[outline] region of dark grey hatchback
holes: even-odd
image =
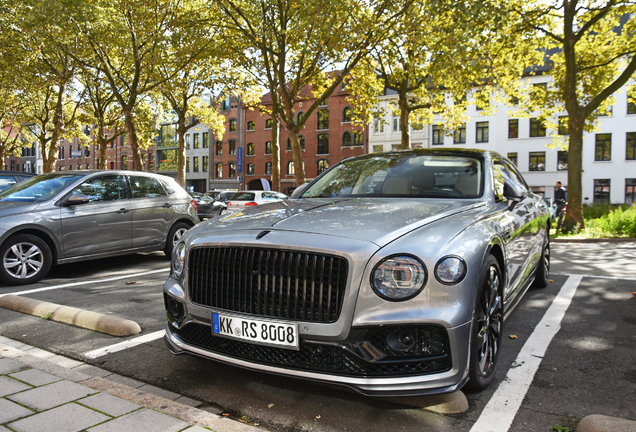
[[[170,177],[150,173],[123,171],[75,171],[44,174],[26,180],[0,192],[0,284],[19,285],[34,283],[45,277],[53,263],[66,263],[133,253],[162,250],[170,257],[174,245],[187,230],[197,223],[196,206],[189,194]]]

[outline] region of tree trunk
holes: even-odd
[[[280,124],[278,119],[276,116],[272,116],[272,129],[271,133],[272,155],[272,190],[276,191],[280,191],[281,187],[280,180],[280,144],[279,146],[280,138]]]
[[[405,150],[410,148],[411,141],[410,132],[410,125],[409,116],[410,112],[408,107],[407,94],[400,92],[398,100],[400,111],[400,120],[401,142],[401,149]]]
[[[53,129],[51,139],[49,143],[48,159],[43,159],[44,165],[42,170],[46,173],[55,171],[59,146],[59,142],[64,131],[64,102],[67,85],[67,82],[61,82],[59,85],[55,110],[53,118]]]
[[[300,186],[305,183],[305,172],[303,164],[302,154],[301,149],[299,143],[298,132],[293,129],[289,129],[288,131],[291,144],[295,173],[295,187]]]
[[[578,227],[578,229],[584,229],[585,225],[583,216],[582,199],[582,154],[584,127],[585,118],[582,113],[578,117],[570,115],[568,120],[569,136],[568,161],[568,182],[567,191],[568,201],[564,224],[563,232],[571,232]]]
[[[143,171],[143,164],[141,160],[141,154],[135,127],[134,124],[134,119],[132,109],[128,108],[124,110],[125,122],[127,131],[129,146],[130,144],[133,155],[134,165],[135,170],[139,170]]]
[[[177,182],[181,187],[185,188],[186,172],[186,164],[185,160],[186,156],[185,141],[185,134],[186,130],[185,121],[185,115],[179,115],[177,123],[178,144],[177,165]]]

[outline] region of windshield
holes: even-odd
[[[60,192],[67,186],[84,176],[83,174],[57,173],[50,173],[36,176],[28,179],[0,192],[0,201],[33,202],[39,202],[44,201],[54,196]]]
[[[335,166],[321,177],[301,195],[305,198],[361,197],[401,197],[446,198],[476,198],[481,196],[483,187],[483,171],[481,158],[465,155],[423,154],[419,152],[402,152],[398,153],[387,153],[347,160]]]

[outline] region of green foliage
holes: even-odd
[[[626,238],[636,238],[636,204],[634,204],[625,209],[624,206],[620,206],[597,218],[586,221],[587,227],[587,232],[589,236],[597,238],[613,237]]]

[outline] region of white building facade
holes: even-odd
[[[436,121],[420,130],[412,130],[411,141],[413,147],[446,148],[476,148],[496,151],[512,160],[517,166],[532,189],[548,198],[553,197],[555,183],[560,180],[567,189],[567,152],[554,144],[555,131],[545,127],[533,117],[525,118],[513,115],[517,108],[498,104],[491,100],[496,109],[492,115],[483,116],[469,98],[467,112],[467,120],[463,128],[456,130],[454,136],[445,136],[442,125]],[[636,203],[636,105],[628,103],[626,86],[614,95],[615,101],[610,115],[600,117],[596,131],[584,134],[583,147],[582,195],[584,204],[601,203]],[[387,108],[391,100],[395,100],[397,96],[389,94],[379,98],[379,104],[386,111],[384,129],[377,121],[370,127],[369,152],[386,151],[399,148],[401,136],[399,130],[399,117],[395,117]],[[550,82],[551,76],[528,77],[529,84],[540,84]]]

